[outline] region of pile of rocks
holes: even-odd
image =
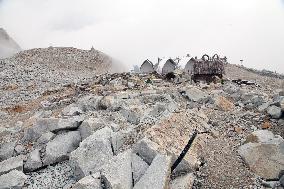
[[[25,80],[42,74],[42,69],[36,69],[32,73],[15,77],[15,82],[19,87],[11,86],[5,89],[1,97],[3,106],[0,127],[0,188],[147,188],[263,188],[283,187],[284,151],[283,91],[278,90],[281,80],[271,79],[273,85],[263,86],[267,79],[260,76],[258,81],[254,80],[257,85],[237,84],[228,79],[222,84],[190,83],[186,80],[165,80],[158,75],[150,75],[123,73],[96,75],[83,80],[84,72],[76,83],[71,80],[76,76],[70,76],[70,80],[61,80],[56,71],[49,78],[47,82],[38,81],[36,89],[24,89]],[[172,167],[195,132],[198,133],[188,150],[175,169]],[[8,76],[14,81],[12,75],[14,66],[7,61],[3,67],[2,77]],[[257,75],[251,75],[243,80],[249,80]],[[14,93],[23,94],[19,99]],[[6,86],[9,80],[3,80]],[[36,49],[33,57],[38,55]],[[19,68],[18,72],[24,74]]]

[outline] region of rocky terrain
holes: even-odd
[[[159,75],[151,74],[147,75],[128,73],[106,73],[107,69],[99,71],[85,65],[85,55],[73,56],[80,50],[63,48],[68,59],[62,58],[59,47],[49,49],[35,49],[1,61],[0,84],[1,89],[0,158],[0,188],[97,188],[136,189],[145,188],[154,189],[219,188],[284,188],[284,121],[283,117],[284,107],[284,98],[283,79],[262,75],[232,64],[226,65],[226,75],[223,83],[194,83],[180,76],[172,80],[167,80]],[[99,53],[93,49],[95,62],[101,66],[105,60],[98,57]],[[180,155],[186,146],[190,147],[181,160]],[[41,61],[50,61],[49,66]]]
[[[21,49],[21,47],[15,42],[13,38],[10,37],[6,31],[2,28],[0,28],[0,58],[5,58],[10,56],[20,51]]]

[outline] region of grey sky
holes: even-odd
[[[230,62],[238,64],[240,59],[244,59],[244,66],[262,69],[268,69],[279,72],[284,73],[284,0],[278,0],[79,0],[0,0],[0,27],[4,27],[19,44],[25,49],[38,47],[57,46],[72,46],[85,49],[89,49],[92,45],[97,49],[107,53],[129,66],[141,63],[146,57],[154,60],[158,57],[171,56],[169,57],[182,56],[188,54],[200,57],[203,53],[212,54],[217,53],[228,56]]]

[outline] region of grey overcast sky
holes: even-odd
[[[244,59],[244,66],[260,69],[267,69],[284,73],[284,0],[79,0],[0,0],[0,27],[5,28],[8,32],[24,49],[53,46],[71,46],[90,50],[91,46],[108,54],[129,66],[139,64],[146,58],[156,61],[157,57],[170,57],[183,56],[187,54],[200,57],[203,53],[211,54],[218,53],[222,56],[226,55],[231,63],[239,64],[239,59]]]

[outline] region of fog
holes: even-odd
[[[242,58],[244,66],[260,69],[267,69],[284,73],[284,0],[278,0],[79,0],[0,0],[0,24],[24,49],[53,46],[71,46],[86,49],[94,48],[104,52],[119,60],[130,68],[132,65],[139,64],[146,58],[156,61],[158,57],[170,57],[183,56],[187,54],[200,57],[205,53],[212,55],[217,53],[223,56],[227,56],[230,63],[239,64]]]

